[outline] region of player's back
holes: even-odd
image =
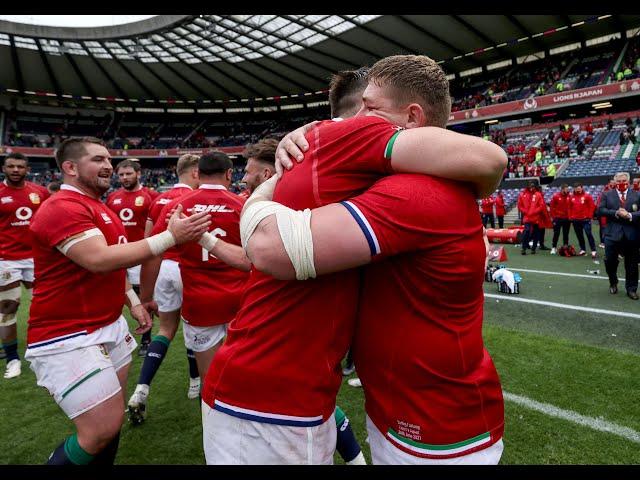
[[[355,323],[360,273],[356,270],[341,272],[301,282],[278,280],[253,269],[237,317],[229,326],[227,340],[218,352],[207,377],[203,394],[204,401],[215,408],[213,400],[223,401],[227,405],[269,413],[281,413],[300,417],[303,425],[317,424],[328,418],[335,406],[335,397],[341,381],[340,362],[349,347]],[[361,117],[339,122],[323,122],[306,136],[311,146],[306,159],[284,175],[276,187],[273,199],[293,209],[313,208],[348,198],[361,192],[390,170],[390,160],[386,155],[387,145],[398,129],[385,120],[373,117]]]
[[[148,220],[152,222],[155,226],[158,223],[161,212],[166,205],[179,198],[193,191],[192,188],[185,184],[175,184],[171,189],[159,195],[152,203],[148,215]],[[177,260],[178,252],[174,246],[164,252],[162,258],[169,260]]]
[[[500,383],[492,361],[484,346],[482,336],[484,263],[486,255],[481,224],[472,192],[452,181],[421,175],[395,175],[379,181],[388,188],[380,191],[379,202],[363,203],[357,199],[353,201],[374,228],[382,253],[392,257],[365,267],[354,347],[354,359],[365,390],[367,413],[385,435],[392,429],[391,440],[402,448],[408,448],[398,439],[402,438],[429,445],[450,445],[490,431],[496,440],[502,435],[503,415]]]
[[[31,234],[29,227],[34,215],[49,195],[45,188],[31,182],[26,181],[22,188],[17,188],[10,186],[5,182],[0,182],[0,260],[19,260],[31,257]]]
[[[178,247],[180,270],[183,283],[183,297],[182,316],[191,324],[197,326],[206,324],[210,325],[213,320],[217,324],[228,323],[237,313],[242,292],[248,278],[248,273],[232,267],[213,256],[196,242],[190,242]],[[188,215],[204,212],[209,212],[212,222],[209,230],[214,236],[222,238],[225,242],[240,246],[239,221],[244,199],[226,190],[223,186],[204,184],[198,189],[179,198],[165,207],[163,215],[180,203]]]

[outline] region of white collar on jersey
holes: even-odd
[[[61,190],[68,190],[73,191],[77,193],[79,193],[83,195],[88,196],[88,195],[79,189],[73,186],[66,184],[62,184],[60,187]]]
[[[188,188],[194,190],[189,185],[181,183],[175,183],[172,188]]]
[[[219,184],[203,184],[199,186],[199,189],[218,190],[226,190],[228,189],[224,186]]]

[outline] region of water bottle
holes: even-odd
[[[600,274],[600,270],[599,269],[593,270],[591,270],[587,269],[587,273],[595,275],[599,275]]]

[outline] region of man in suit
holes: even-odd
[[[607,227],[605,235],[605,264],[610,283],[610,294],[617,294],[617,279],[618,254],[624,255],[625,275],[625,285],[628,297],[634,300],[638,300],[637,290],[638,282],[638,242],[639,238],[638,227],[640,223],[640,193],[629,188],[630,175],[625,172],[618,172],[614,177],[617,189],[610,190],[603,194],[597,214],[607,217]]]

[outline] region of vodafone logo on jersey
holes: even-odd
[[[15,213],[16,217],[20,220],[27,220],[31,218],[33,214],[33,211],[28,207],[24,207],[24,206],[18,208]]]
[[[219,205],[221,204],[214,205],[210,205],[196,204],[190,209],[194,213],[199,213],[203,212],[214,213],[232,213],[235,211],[227,208],[227,205]]]
[[[124,221],[128,221],[132,219],[134,215],[134,213],[132,209],[128,208],[123,208],[119,213],[120,218]]]

